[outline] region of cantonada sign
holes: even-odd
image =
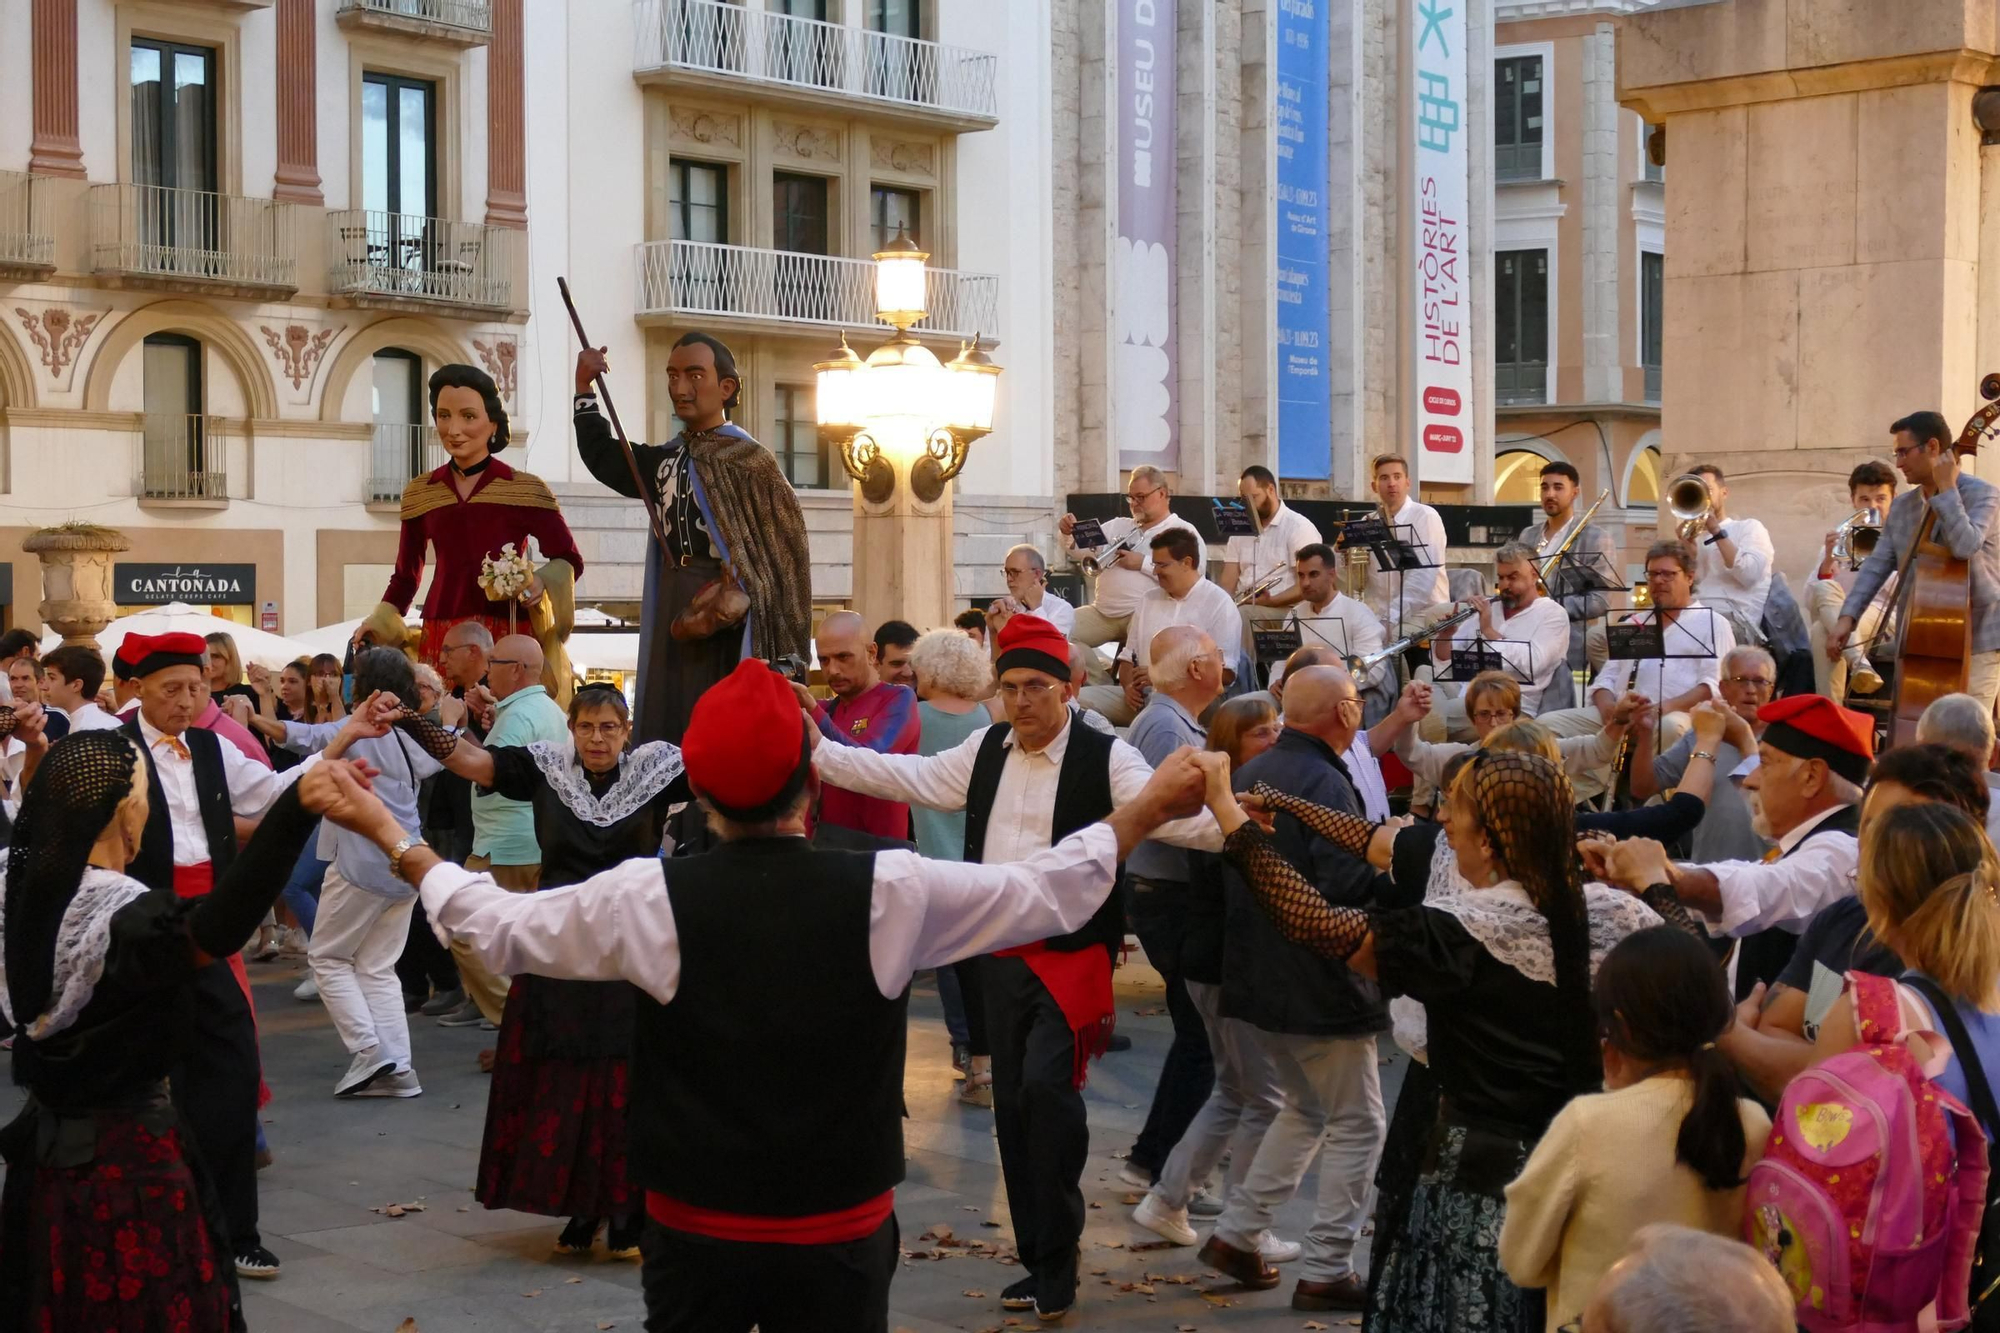
[[[162,605],[175,602],[239,605],[255,603],[256,565],[248,563],[186,565],[155,563],[117,563],[114,567],[115,601],[122,605]]]

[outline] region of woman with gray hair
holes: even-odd
[[[921,636],[912,649],[911,665],[916,674],[920,733],[918,753],[927,757],[948,751],[991,723],[981,701],[993,692],[994,672],[986,651],[956,630],[935,630]],[[953,1066],[965,1079],[959,1098],[968,1105],[992,1106],[990,1047],[985,1029],[983,996],[977,973],[977,957],[937,969],[937,982],[953,1047]],[[911,817],[919,852],[927,858],[954,861],[964,860],[966,814],[963,810],[948,812],[912,804]]]

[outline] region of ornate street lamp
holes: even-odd
[[[838,448],[845,471],[868,489],[892,490],[894,463],[909,464],[913,486],[936,493],[962,470],[971,443],[992,431],[999,372],[975,335],[947,365],[908,332],[927,316],[928,255],[901,231],[888,248],[875,254],[877,318],[897,332],[862,361],[843,338],[836,356],[816,364],[816,415],[821,441]]]

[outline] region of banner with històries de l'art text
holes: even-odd
[[[1148,463],[1171,471],[1178,468],[1175,244],[1176,224],[1176,0],[1116,0],[1117,99],[1115,113],[1116,227],[1109,298],[1112,331],[1111,422],[1121,469]]]
[[[1422,482],[1471,483],[1474,478],[1474,429],[1472,417],[1468,143],[1466,107],[1467,72],[1465,0],[1409,0],[1414,52],[1414,241],[1413,256],[1417,477]]]
[[[1329,64],[1327,0],[1280,0],[1277,21],[1277,56],[1272,115],[1276,163],[1276,335],[1278,379],[1278,455],[1280,476],[1319,479],[1330,475],[1331,367],[1326,357],[1330,334],[1327,216],[1329,181],[1327,134]]]

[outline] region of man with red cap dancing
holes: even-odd
[[[696,702],[682,744],[686,774],[720,842],[706,855],[629,861],[573,887],[517,896],[405,839],[391,853],[400,874],[418,884],[432,922],[464,941],[496,971],[585,980],[629,980],[641,990],[631,1066],[629,1174],[646,1191],[643,1284],[651,1333],[886,1333],[889,1283],[900,1258],[893,1192],[904,1171],[901,1121],[908,987],[913,972],[1080,927],[1108,902],[1120,859],[1164,821],[1197,808],[1197,770],[1184,752],[1072,836],[1011,866],[931,862],[911,853],[817,850],[805,837],[805,816],[818,787],[809,726],[786,679],[760,660],[746,660]]]
[[[152,889],[188,898],[206,896],[237,851],[237,819],[255,820],[309,767],[346,749],[342,742],[284,773],[274,772],[194,722],[213,705],[206,675],[207,644],[197,633],[171,633],[157,636],[128,635],[118,649],[116,666],[139,686],[139,708],[122,726],[149,754],[149,814],[140,846],[126,873]],[[260,1243],[255,1157],[261,1074],[255,1022],[244,965],[238,953],[203,966],[196,979],[195,1039],[187,1043],[187,1060],[171,1074],[172,1096],[214,1181],[238,1276],[265,1279],[277,1277],[280,1261]]]
[[[992,1052],[995,1125],[1018,1253],[1028,1274],[1001,1293],[1005,1309],[1034,1309],[1043,1320],[1059,1319],[1074,1303],[1085,1205],[1079,1183],[1090,1143],[1082,1091],[1088,1061],[1106,1048],[1114,1022],[1110,963],[1125,934],[1121,909],[1113,895],[1081,926],[981,959]],[[1074,721],[1068,642],[1047,620],[1022,613],[1011,618],[997,636],[999,693],[1007,718],[936,756],[892,755],[837,745],[818,746],[816,761],[824,781],[862,794],[949,811],[966,811],[965,862],[995,864],[1023,859],[1125,806],[1144,790],[1152,771],[1136,748]],[[1220,832],[1206,812],[1159,829],[1153,839],[1212,851],[1221,847]]]

